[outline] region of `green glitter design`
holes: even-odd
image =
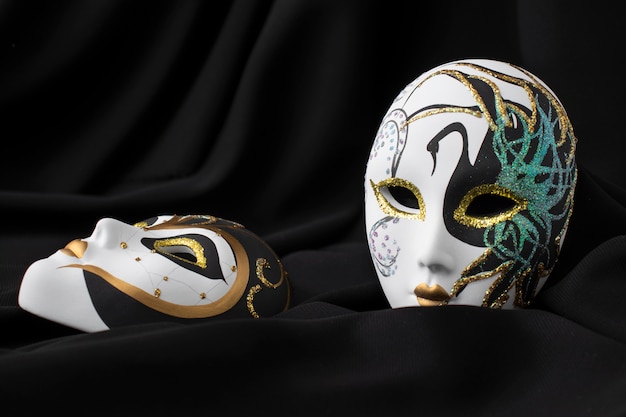
[[[552,106],[546,114],[535,97],[538,119],[537,128],[533,133],[525,120],[513,106],[506,106],[510,114],[514,114],[523,127],[523,135],[517,139],[506,138],[506,122],[510,116],[500,115],[496,121],[497,128],[494,132],[493,149],[502,167],[496,183],[527,199],[528,203],[527,210],[517,213],[512,219],[488,227],[484,233],[484,244],[491,248],[495,256],[504,261],[514,261],[511,269],[506,272],[503,281],[508,285],[526,270],[532,269],[523,286],[523,294],[525,301],[534,295],[527,292],[534,292],[538,273],[537,269],[541,260],[545,269],[552,268],[557,257],[550,258],[550,244],[554,245],[553,224],[562,220],[569,215],[572,205],[568,198],[574,182],[575,168],[573,163],[559,157],[559,151],[555,134],[559,120],[552,113]]]

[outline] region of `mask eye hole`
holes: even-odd
[[[515,200],[501,195],[488,193],[489,194],[480,194],[471,200],[466,210],[466,215],[473,217],[487,217],[496,216],[514,209],[517,203]]]
[[[511,191],[505,188],[495,184],[483,184],[469,190],[463,198],[454,213],[455,220],[464,225],[479,228],[487,227],[510,219],[521,211],[526,209],[528,204],[527,200],[518,196]]]
[[[389,178],[376,183],[370,180],[370,184],[373,190],[380,208],[386,214],[393,217],[402,217],[414,219],[424,220],[425,214],[425,206],[423,198],[418,188],[412,182],[399,178]]]
[[[195,255],[191,249],[185,246],[170,246],[168,247],[160,247],[160,252],[169,254],[169,255],[183,259],[184,259],[192,263],[196,263],[197,259]]]
[[[202,268],[206,268],[206,259],[204,253],[204,249],[200,243],[194,239],[182,237],[175,238],[156,240],[154,243],[154,249],[158,252],[164,255],[173,257],[182,261],[198,266]]]
[[[411,189],[401,186],[393,185],[387,186],[387,191],[396,202],[405,207],[411,208],[416,210],[420,210],[420,204],[419,200]]]

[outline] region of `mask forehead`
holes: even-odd
[[[407,135],[404,147],[399,154],[391,171],[391,175],[412,180],[424,192],[444,192],[461,157],[466,157],[473,164],[485,139],[489,126],[476,110],[476,102],[471,92],[454,78],[443,76],[426,78],[422,83],[418,84],[419,93],[408,95],[402,109],[408,119],[403,125]],[[433,103],[432,97],[437,97],[439,102]]]

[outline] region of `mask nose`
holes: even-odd
[[[420,282],[413,291],[420,306],[434,306],[446,304],[450,299],[450,295],[447,288],[446,277],[453,273],[455,265],[454,246],[450,240],[452,237],[447,231],[442,219],[426,221],[420,237],[421,242],[418,246],[416,255],[417,269],[417,273]]]
[[[418,260],[418,267],[421,269],[426,269],[432,274],[444,274],[449,272],[453,269],[448,265],[452,262],[442,259],[426,259],[425,261],[421,260]]]
[[[110,218],[104,218],[98,221],[91,236],[85,240],[91,244],[95,244],[100,247],[107,248],[111,248],[118,247],[123,244],[123,231],[134,226],[129,225],[118,220]]]
[[[449,253],[445,252],[446,248],[441,248],[434,247],[430,248],[429,247],[427,252],[419,256],[417,262],[418,268],[423,271],[427,271],[429,276],[438,275],[444,275],[452,272],[454,265],[454,259]]]
[[[426,222],[430,224],[425,224],[420,237],[421,242],[418,247],[416,257],[417,265],[420,272],[429,277],[448,274],[454,270],[455,266],[454,245],[452,241],[454,239],[447,231],[443,222],[443,218]]]

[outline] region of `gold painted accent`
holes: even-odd
[[[260,318],[259,314],[255,310],[253,302],[255,294],[256,294],[262,290],[262,289],[261,285],[257,284],[250,288],[248,293],[246,297],[246,303],[248,310],[252,316],[252,317],[256,319]]]
[[[411,219],[424,220],[426,214],[426,210],[424,200],[418,188],[412,182],[396,177],[390,177],[375,184],[370,178],[370,184],[372,188],[379,206],[384,213],[390,216],[397,217],[402,217]],[[394,206],[389,201],[383,194],[382,189],[390,186],[396,186],[405,188],[412,192],[418,201],[419,209],[419,213],[411,213],[400,209]]]
[[[210,304],[189,306],[172,303],[152,296],[143,290],[125,281],[94,265],[72,264],[65,266],[84,269],[97,275],[119,290],[145,305],[155,310],[168,315],[183,318],[203,318],[215,316],[229,310],[237,303],[244,293],[248,283],[250,270],[248,256],[242,244],[233,236],[224,232],[223,237],[230,245],[234,252],[238,267],[237,275],[234,282],[226,294],[216,301]]]
[[[88,246],[88,243],[79,239],[75,239],[68,243],[64,248],[60,249],[60,252],[68,256],[79,258],[82,258]]]
[[[121,241],[120,246],[122,249],[127,249],[128,246],[126,242],[122,242]]]
[[[134,224],[132,225],[135,227],[139,228],[144,229],[149,226],[148,225],[147,222],[143,221],[141,221]]]
[[[207,267],[207,261],[204,255],[204,249],[200,243],[192,238],[183,237],[174,238],[157,240],[154,243],[154,249],[165,255],[173,257],[184,262],[198,266],[203,269]],[[177,247],[180,246],[186,247],[192,250],[197,261],[194,262],[164,250],[163,248],[173,247]]]
[[[161,294],[161,290],[158,288],[157,287],[154,291],[154,296],[157,298],[159,298]]]
[[[141,259],[140,257],[136,257],[135,260],[136,261],[138,262],[142,260]]]
[[[521,211],[526,209],[528,205],[528,201],[524,198],[518,196],[509,190],[496,184],[481,184],[469,190],[462,199],[459,205],[455,210],[453,215],[455,220],[463,225],[478,228],[484,228],[510,219]],[[515,206],[504,212],[489,216],[471,216],[466,213],[468,207],[475,197],[485,194],[491,194],[509,198],[515,202]]]
[[[180,229],[185,228],[200,228],[212,230],[217,233],[214,224],[219,220],[215,216],[205,215],[188,215],[182,216],[173,214],[171,218],[161,223],[150,226],[146,226],[145,229],[150,230]],[[185,221],[190,218],[199,219],[203,219],[203,221],[191,224],[185,223]],[[235,227],[237,223],[225,220],[228,224],[221,227]]]

